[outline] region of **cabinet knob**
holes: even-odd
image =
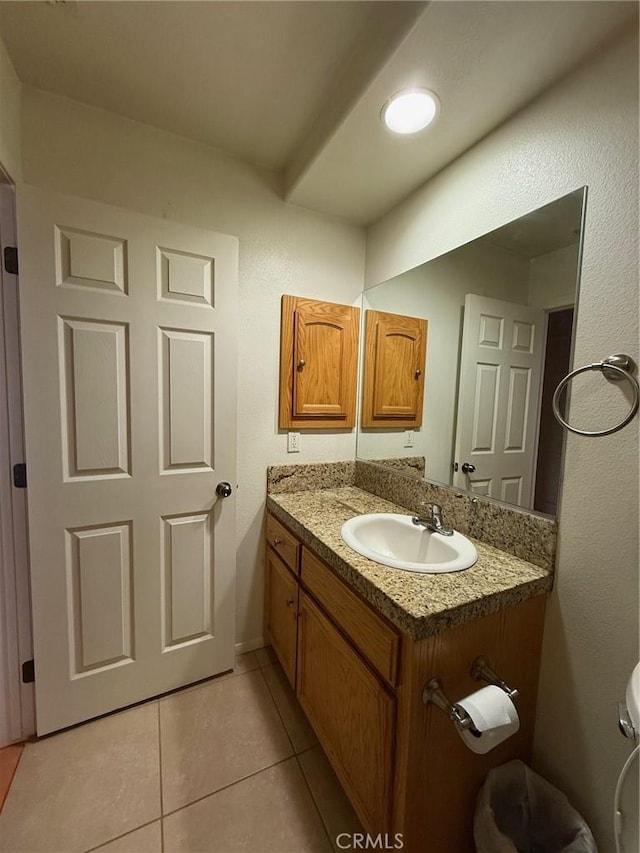
[[[283,540],[280,538],[275,537],[273,541],[273,546],[276,547],[281,544],[282,544]]]
[[[415,378],[416,380],[420,378],[422,374],[422,373],[421,369],[416,369],[415,374]]]
[[[295,601],[294,599],[290,599],[286,601],[287,608],[288,607],[290,607],[294,605]]]
[[[297,368],[299,371],[303,370],[306,364],[305,360],[304,359],[300,359],[298,363]]]

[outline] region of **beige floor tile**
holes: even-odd
[[[24,744],[10,745],[0,749],[0,811],[1,811],[15,773],[24,748]]]
[[[154,702],[137,708],[90,723],[26,746],[0,818],[0,839],[3,853],[70,853],[88,850],[160,817],[158,705]]]
[[[161,821],[158,820],[104,845],[94,849],[95,853],[162,853],[162,836]]]
[[[276,662],[277,658],[272,646],[268,645],[255,651],[260,667],[266,667]]]
[[[259,663],[255,652],[249,652],[241,655],[237,655],[234,660],[233,670],[225,674],[214,677],[215,681],[219,682],[233,678],[238,675],[247,672],[259,669]],[[203,685],[193,685],[196,689]]]
[[[264,668],[262,672],[279,711],[296,753],[302,752],[317,744],[317,740],[311,727],[279,663]]]
[[[261,672],[253,671],[225,680],[211,682],[198,689],[168,697],[160,701],[163,802],[165,814],[286,758],[292,754],[291,746]]]
[[[297,757],[299,761],[317,807],[334,846],[337,850],[336,840],[337,836],[342,833],[352,834],[363,831],[360,823],[336,776],[320,746],[317,746]]]
[[[254,670],[259,668],[259,661],[256,652],[248,652],[237,656],[236,655],[234,666],[234,673],[237,674]]]
[[[261,772],[173,814],[164,819],[164,853],[233,853],[240,850],[249,853],[330,853],[331,848],[322,824],[294,758]]]

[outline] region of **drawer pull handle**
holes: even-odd
[[[274,538],[273,543],[274,547],[276,547],[284,542],[283,541],[281,538],[276,538],[278,537]]]
[[[287,608],[288,607],[290,607],[294,605],[295,601],[294,599],[290,599],[286,601]]]

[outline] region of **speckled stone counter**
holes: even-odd
[[[267,508],[383,615],[414,639],[422,639],[434,635],[442,630],[491,613],[552,589],[552,572],[472,538],[478,553],[478,561],[472,568],[459,572],[427,575],[388,568],[361,556],[343,543],[340,534],[342,523],[356,515],[375,512],[391,512],[407,514],[407,510],[353,486],[267,495]]]

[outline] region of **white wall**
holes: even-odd
[[[547,310],[573,306],[575,301],[576,285],[576,275],[578,266],[579,246],[577,243],[531,259],[530,264],[530,280],[529,305]]]
[[[630,34],[552,89],[460,158],[371,228],[368,235],[366,279],[369,285],[383,281],[491,230],[587,183],[589,188],[575,358],[576,365],[596,361],[616,350],[638,355],[638,36]],[[548,608],[536,732],[535,766],[567,793],[591,824],[603,853],[613,851],[612,816],[614,787],[622,762],[631,749],[616,729],[616,702],[623,694],[627,678],[638,657],[638,418],[622,432],[596,440],[569,435],[560,510],[560,535],[556,585]],[[586,425],[618,416],[624,405],[619,387],[604,393],[605,382],[592,373],[584,383],[576,383],[572,401],[572,417]]]
[[[529,263],[517,255],[484,242],[478,242],[467,245],[397,277],[365,291],[363,307],[424,318],[428,320],[426,373],[422,429],[414,433],[414,448],[404,449],[404,431],[376,430],[358,433],[357,456],[367,459],[420,455],[426,456],[426,477],[441,482],[450,483],[453,448],[462,317],[466,294],[470,293],[527,305],[529,294]]]
[[[20,84],[12,64],[1,41],[0,42],[0,164],[14,182],[19,181],[21,176],[20,135]]]
[[[284,292],[351,304],[358,300],[363,285],[364,231],[339,221],[283,203],[278,197],[276,175],[247,166],[206,146],[78,103],[24,87],[22,136],[24,180],[28,183],[239,236],[240,246],[239,411],[238,440],[238,567],[237,640],[247,644],[262,635],[263,580],[261,535],[267,466],[271,464],[348,459],[355,455],[355,432],[302,434],[300,454],[293,456],[286,454],[286,435],[277,432],[280,296]]]

